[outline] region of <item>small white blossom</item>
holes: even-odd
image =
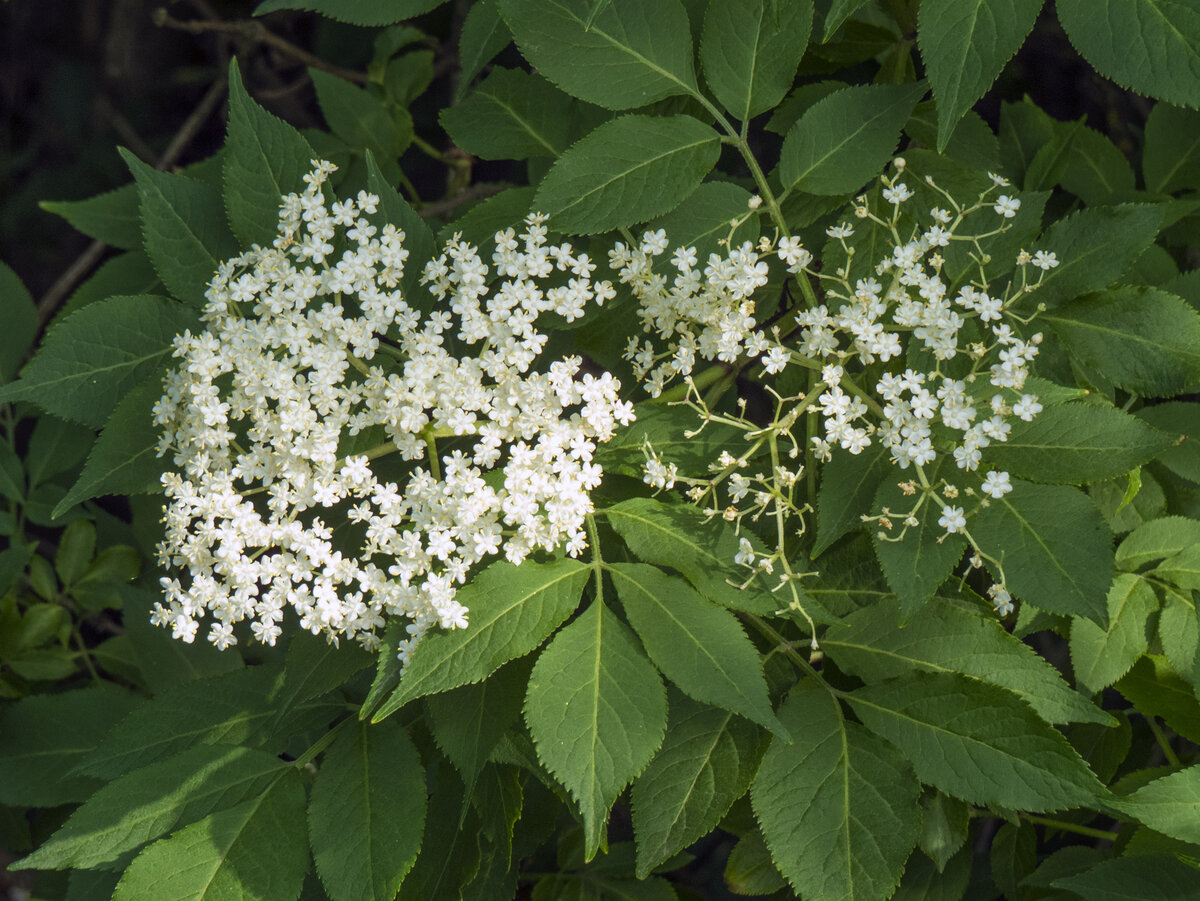
[[[943,528],[946,532],[951,534],[960,532],[965,530],[966,520],[963,507],[945,505],[943,506],[941,515],[938,520],[938,525]]]
[[[994,498],[998,499],[1012,491],[1009,472],[1003,471],[993,471],[987,473],[981,487],[984,493]]]

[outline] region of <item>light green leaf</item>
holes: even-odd
[[[824,195],[836,195],[855,191],[878,172],[895,151],[901,130],[925,90],[924,84],[907,85],[860,85],[835,92],[814,104],[787,133],[781,153],[778,172],[785,189]]]
[[[538,75],[519,70],[497,67],[460,103],[441,111],[440,121],[457,146],[483,159],[524,159],[530,157],[558,157],[569,145],[573,100]]]
[[[128,390],[159,370],[170,352],[173,336],[196,323],[195,313],[187,307],[164,298],[151,296],[114,297],[92,304],[67,318],[49,331],[38,354],[24,369],[20,380],[0,388],[0,402],[29,400],[61,417],[99,428]]]
[[[82,800],[102,785],[97,779],[71,773],[72,768],[96,747],[109,729],[138,706],[140,700],[132,693],[115,688],[108,682],[96,686],[53,694],[35,694],[8,704],[0,711],[0,803],[20,807],[29,806],[50,807]]]
[[[751,792],[752,803],[774,861],[796,892],[806,898],[887,899],[899,882],[904,863],[915,844],[920,821],[918,798],[921,790],[911,766],[894,747],[866,731],[862,726],[846,721],[836,698],[809,680],[789,697],[778,713],[794,738],[789,742],[774,737],[757,773]]]
[[[317,12],[329,18],[351,24],[370,27],[394,24],[424,14],[443,4],[447,0],[265,0],[254,9],[254,16],[260,16],[277,10],[296,9]]]
[[[1200,806],[1200,765],[1194,765],[1152,781],[1128,795],[1111,802],[1114,807],[1135,817],[1145,825],[1170,837],[1195,844],[1200,844],[1200,819],[1195,815]]]
[[[837,451],[821,470],[821,482],[817,502],[817,538],[810,555],[814,559],[838,539],[848,533],[863,528],[861,516],[872,512],[871,506],[882,480],[891,467],[888,455],[882,447],[874,446],[859,454]]]
[[[218,745],[200,745],[116,779],[92,795],[47,842],[21,862],[23,868],[39,869],[90,868],[119,858],[122,854],[214,811],[263,794],[284,772],[296,770],[270,753],[247,748]]]
[[[1061,264],[1046,275],[1042,287],[1030,295],[1034,303],[1044,303],[1053,308],[1084,293],[1105,288],[1127,270],[1152,242],[1159,229],[1164,213],[1162,205],[1123,204],[1113,207],[1088,207],[1055,222],[1039,240],[1037,248],[1055,252]]]
[[[1200,106],[1200,11],[1189,0],[1058,0],[1056,7],[1059,19],[1073,45],[1100,73],[1125,88],[1179,105],[1194,107]]]
[[[426,811],[425,771],[412,740],[396,720],[378,724],[350,723],[326,752],[312,789],[308,812],[309,833],[317,871],[332,901],[355,901],[362,898],[393,898],[420,851]]]
[[[748,788],[765,748],[764,733],[729,712],[698,703],[675,691],[669,697],[669,716],[666,740],[631,790],[633,828],[637,839],[637,878],[642,879],[669,858],[713,830],[735,802]]]
[[[1088,901],[1200,901],[1200,882],[1197,878],[1197,870],[1177,857],[1162,855],[1126,856],[1103,861],[1085,872],[1055,880],[1054,887],[1075,893]]]
[[[334,75],[310,67],[308,71],[316,91],[319,107],[332,132],[354,150],[369,149],[377,155],[380,161],[389,162],[400,156],[413,140],[412,123],[406,111],[400,109],[401,119],[397,120],[377,97],[368,91]]]
[[[595,602],[577,619],[559,633],[539,658],[531,676],[523,713],[542,762],[577,800],[583,817],[585,856],[589,861],[600,847],[610,807],[627,784],[641,773],[662,742],[667,720],[666,695],[658,675],[639,647],[635,636],[601,602]]]
[[[988,90],[1031,31],[1044,0],[923,0],[919,7],[918,41],[938,108],[938,151],[944,150],[958,121]]]
[[[889,599],[854,612],[828,631],[821,641],[822,649],[841,669],[870,683],[898,677],[915,670],[945,673],[961,673],[1007,689],[1021,696],[1038,714],[1051,723],[1088,722],[1111,724],[1113,719],[1068,686],[1056,669],[1003,627],[995,617],[972,612],[946,599],[938,598],[904,628],[897,628],[899,606]]]
[[[376,723],[413,699],[482,680],[511,659],[523,656],[541,644],[576,608],[584,585],[592,571],[572,558],[545,564],[527,561],[519,567],[503,561],[491,563],[458,592],[457,600],[469,609],[470,627],[462,630],[432,632],[422,638],[413,653],[398,688],[372,717]]]
[[[921,781],[974,804],[997,804],[1034,812],[1093,805],[1106,793],[1103,787],[1063,736],[1042,720],[1016,696],[1007,691],[958,674],[918,673],[859,689],[845,696],[865,726],[899,747],[912,762]]]
[[[1113,575],[1112,535],[1085,494],[1071,487],[1039,485],[1013,480],[1014,491],[999,500],[991,500],[970,525],[972,534],[987,553],[1002,555],[1008,588],[1014,595],[1048,612],[1084,616],[1103,626],[1106,619],[1106,598]]]
[[[269,244],[277,233],[280,198],[292,192],[302,192],[305,186],[302,179],[316,155],[306,139],[292,126],[264,110],[253,101],[245,89],[235,57],[230,63],[228,132],[223,163],[224,205],[233,231],[244,246]]]
[[[1169,664],[1176,672],[1191,674],[1195,663],[1197,648],[1200,643],[1200,634],[1194,593],[1180,590],[1165,584],[1162,588],[1164,600],[1160,613],[1158,625],[1159,640]]]
[[[1147,426],[1136,417],[1113,407],[1075,403],[1048,407],[1029,422],[1015,421],[1007,441],[991,445],[985,452],[986,461],[997,469],[1008,470],[1012,475],[1041,482],[1079,484],[1104,480],[1125,474],[1176,443],[1175,437]]]
[[[11,380],[19,369],[33,343],[38,330],[38,318],[36,306],[31,295],[18,276],[7,264],[0,262],[0,301],[5,317],[5,328],[0,331],[0,386]]]
[[[229,898],[281,901],[298,897],[309,864],[303,825],[305,794],[298,771],[287,766],[265,791],[233,807],[216,812],[147,848],[126,869],[113,896],[114,901],[140,901],[151,896],[158,901],[219,901]]]
[[[907,623],[950,575],[966,548],[965,538],[960,534],[949,534],[937,523],[941,511],[932,504],[926,504],[920,513],[918,526],[904,527],[904,512],[912,507],[912,500],[906,497],[894,478],[883,480],[872,507],[877,513],[886,509],[892,513],[893,526],[891,532],[877,527],[872,534],[873,546],[888,584],[899,598],[901,622]],[[895,540],[903,530],[904,540]]]
[[[1134,571],[1151,562],[1173,556],[1186,548],[1200,543],[1200,521],[1182,516],[1168,516],[1146,522],[1132,531],[1118,546],[1115,557],[1117,565],[1126,571]]]
[[[750,192],[740,186],[725,182],[705,182],[694,193],[671,211],[647,224],[649,230],[664,229],[673,246],[695,246],[699,259],[707,259],[708,254],[725,250],[718,242],[728,239],[728,246],[737,247],[744,241],[756,242],[759,235],[759,219],[753,216],[747,218],[731,231],[731,220],[740,219],[746,213],[751,196]]]
[[[593,234],[633,224],[667,213],[691,195],[715,164],[720,153],[720,138],[712,128],[689,116],[656,117],[629,115],[604,123],[568,149],[552,167],[537,189],[534,205],[549,215],[555,229],[577,234]]]
[[[155,493],[161,489],[160,478],[167,462],[157,455],[158,432],[151,415],[152,407],[162,395],[161,385],[152,380],[130,390],[109,417],[100,436],[92,447],[79,478],[53,509],[52,516],[57,518],[76,504],[93,497],[111,494],[134,494]]]
[[[735,4],[717,0],[710,0],[705,18],[700,53],[705,79],[716,98],[734,118],[744,122],[776,106],[792,87],[797,68],[808,44],[813,22],[813,0],[790,0],[773,12],[767,0],[748,0]]]
[[[430,727],[437,745],[460,773],[467,788],[471,789],[493,750],[503,735],[519,717],[532,661],[527,657],[506,665],[486,680],[430,696],[427,701],[431,717]]]
[[[1142,165],[1147,190],[1157,193],[1172,193],[1186,189],[1200,188],[1200,112],[1180,108],[1160,101],[1152,109],[1146,122]]]
[[[658,0],[652,4],[639,0],[612,0],[588,27],[591,0],[500,0],[500,10],[525,58],[541,74],[573,96],[612,109],[630,109],[678,94],[699,95],[694,73],[691,35],[687,14],[678,0]]]
[[[738,539],[733,530],[717,518],[706,519],[700,511],[684,504],[670,504],[651,498],[633,498],[602,511],[612,527],[623,538],[633,553],[644,562],[671,567],[679,571],[707,598],[732,609],[760,613],[774,612],[780,605],[780,601],[753,583],[745,589],[738,588],[746,579],[748,570],[738,568],[733,561],[738,549]]]
[[[691,698],[730,710],[786,737],[771,707],[759,654],[734,614],[704,599],[683,580],[647,564],[617,563],[607,567],[627,616],[656,667]]]
[[[481,0],[472,5],[463,22],[458,51],[460,66],[459,80],[455,100],[461,100],[474,78],[512,39],[511,33],[501,17],[497,0]]]
[[[137,184],[144,247],[161,281],[174,296],[197,308],[204,306],[204,293],[220,262],[237,253],[237,245],[227,226],[222,200],[217,190],[206,183],[184,175],[170,174],[153,169],[122,148],[121,155],[130,169]]]
[[[133,184],[128,184],[118,188],[80,201],[42,201],[39,205],[43,210],[60,216],[79,232],[111,246],[126,250],[141,247],[142,235],[139,216],[137,187]]]
[[[1156,577],[1170,581],[1185,591],[1200,590],[1200,545],[1191,545],[1173,556],[1163,561],[1153,572]]]
[[[1074,355],[1087,367],[1126,391],[1149,397],[1162,397],[1177,394],[1200,381],[1200,315],[1180,297],[1155,288],[1124,287],[1084,296],[1044,316]]]
[[[1147,623],[1150,616],[1160,605],[1153,589],[1141,576],[1121,572],[1116,578],[1107,596],[1108,628],[1103,629],[1091,621],[1080,618],[1073,619],[1070,635],[1070,650],[1076,681],[1091,694],[1097,693],[1123,676],[1148,649]]]

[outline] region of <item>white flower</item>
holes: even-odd
[[[913,196],[913,192],[904,183],[900,183],[893,186],[887,187],[883,189],[882,194],[883,198],[890,203],[897,206],[904,202]]]
[[[984,493],[994,498],[998,499],[1012,491],[1009,472],[1005,471],[993,471],[987,473],[981,487]]]
[[[1036,395],[1028,394],[1023,394],[1019,400],[1013,404],[1013,413],[1024,421],[1031,421],[1036,415],[1042,411],[1043,407],[1039,402]]]
[[[963,507],[945,505],[943,506],[941,515],[938,520],[938,525],[944,529],[949,534],[957,533],[965,530],[966,520]]]
[[[753,547],[750,541],[743,537],[739,539],[739,548],[734,558],[734,562],[739,565],[754,567],[755,555]]]
[[[1009,592],[1001,586],[993,585],[988,590],[988,595],[992,600],[996,613],[1001,617],[1006,616],[1013,612],[1014,606],[1012,598]]]
[[[1032,258],[1032,264],[1036,267],[1046,271],[1057,267],[1059,263],[1055,253],[1041,250],[1035,252]]]
[[[993,208],[996,213],[1007,219],[1015,216],[1020,206],[1020,200],[1006,195],[1000,195],[997,200]]]

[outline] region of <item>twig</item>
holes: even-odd
[[[206,20],[180,20],[172,18],[164,7],[154,11],[153,20],[156,25],[195,34],[202,34],[211,32],[238,35],[272,47],[302,63],[322,70],[359,84],[367,83],[367,74],[333,65],[270,31],[263,23],[253,20],[212,21]]]
[[[509,186],[501,183],[482,182],[469,187],[450,198],[425,204],[419,211],[420,217],[441,217],[465,203],[490,197],[500,193]]]
[[[97,264],[108,246],[99,240],[92,242],[61,275],[38,301],[37,308],[39,328],[44,327],[61,304],[76,286]],[[177,161],[226,93],[226,81],[223,76],[212,85],[173,137],[170,143],[154,167],[165,171]]]

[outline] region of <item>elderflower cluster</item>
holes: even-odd
[[[686,399],[675,390],[674,397],[698,410],[705,424],[717,421],[745,431],[749,452],[715,461],[706,477],[684,479],[649,447],[644,480],[660,490],[684,481],[692,500],[730,521],[772,515],[784,519],[809,512],[792,498],[799,473],[776,464],[768,472],[741,473],[764,443],[789,445],[792,459],[804,453],[810,463],[829,461],[835,449],[858,455],[874,443],[885,448],[896,467],[921,471],[921,502],[898,517],[907,530],[931,499],[941,510],[937,521],[947,535],[967,532],[968,509],[949,502],[959,489],[926,482],[923,468],[945,458],[965,473],[968,493],[998,499],[1012,490],[1009,473],[983,467],[989,445],[1007,441],[1015,420],[1031,421],[1043,407],[1027,384],[1043,335],[1025,333],[1029,321],[1013,309],[1059,262],[1052,251],[1020,252],[1016,276],[1003,286],[991,285],[983,241],[1005,231],[1020,209],[1020,198],[994,192],[1008,183],[998,175],[971,203],[961,203],[931,181],[920,193],[901,180],[906,164],[897,158],[895,175],[881,179],[878,201],[857,197],[852,212],[864,225],[841,221],[826,230],[829,241],[819,263],[795,235],[744,243],[699,263],[695,248],[678,248],[671,259],[672,275],[655,270],[669,243],[661,232],[647,232],[636,249],[617,244],[609,260],[640,302],[639,314],[646,337],[631,338],[625,353],[649,393],[658,398],[676,378],[686,383]],[[719,414],[711,410],[692,375],[702,361],[739,369],[756,365],[772,375],[794,366],[808,371],[805,390],[786,397],[763,385],[776,402],[772,423],[750,422],[744,414]],[[755,293],[769,283],[770,256],[775,256],[795,282],[769,294],[770,305]],[[782,548],[763,557],[743,545],[736,561],[763,571],[787,558]],[[943,254],[954,242],[965,250],[951,279]],[[921,196],[936,200],[927,214],[909,210]],[[867,247],[884,249],[868,261],[854,256]],[[891,512],[870,519],[891,530]],[[981,229],[971,225],[979,216],[995,216]],[[1006,592],[996,606],[1007,609]]]
[[[592,459],[597,445],[633,419],[632,405],[618,399],[619,383],[609,374],[584,373],[576,356],[534,368],[548,338],[536,324],[549,311],[571,320],[614,294],[611,284],[590,279],[595,265],[568,245],[548,246],[542,216],[530,216],[523,233],[499,232],[491,270],[458,236],[423,269],[433,313],[398,290],[409,260],[402,229],[370,222],[379,198],[366,193],[327,205],[323,186],[336,167],[316,160],[304,192],[283,197],[276,240],[223,263],[207,289],[203,333],[178,335],[173,348],[180,365],[170,373],[153,415],[162,432],[158,453],[171,454],[176,470],[163,475],[167,504],[159,561],[179,574],[162,580],[165,596],[152,619],[189,643],[209,616],[208,639],[220,649],[237,643],[233,625],[248,619],[254,638],[273,645],[288,607],[313,634],[352,638],[373,650],[386,617],[404,617],[409,635],[398,650],[403,661],[426,629],[466,627],[468,611],[455,596],[474,564],[496,554],[518,564],[537,548],[578,553],[587,545],[583,525],[602,472]],[[492,290],[487,283],[492,271],[505,280]]]

